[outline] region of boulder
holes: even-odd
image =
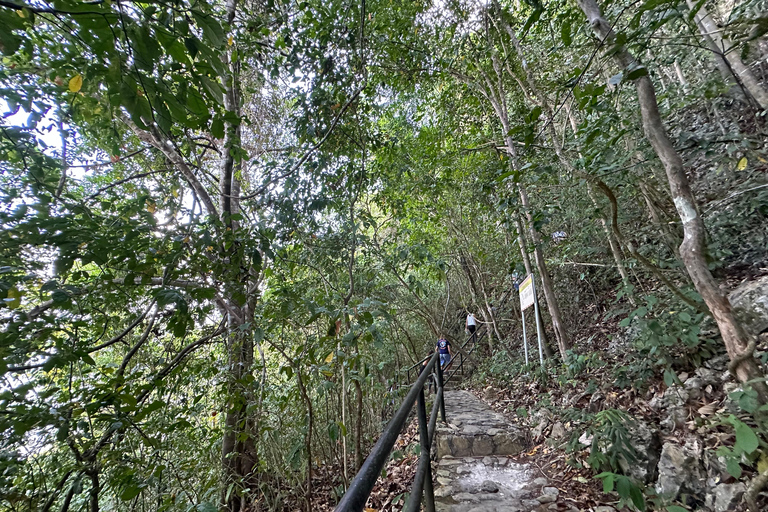
[[[755,280],[743,283],[729,294],[729,299],[733,307],[737,318],[748,333],[754,336],[764,331],[768,330],[768,276],[763,276]]]
[[[706,473],[702,463],[702,445],[698,439],[689,439],[684,446],[669,442],[663,445],[658,465],[658,479],[656,485],[656,491],[662,496],[668,499],[673,500],[684,494],[696,497],[703,496],[705,489]]]
[[[742,498],[748,489],[745,484],[741,482],[736,483],[728,484],[720,484],[715,489],[715,501],[714,506],[715,512],[726,512],[732,510],[741,502]]]
[[[629,442],[635,450],[637,456],[637,460],[631,461],[626,460],[623,456],[618,456],[618,463],[624,474],[642,482],[649,483],[653,480],[656,474],[656,468],[659,461],[661,449],[661,439],[658,431],[650,428],[647,424],[638,420],[635,424],[629,427]]]

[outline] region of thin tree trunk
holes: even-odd
[[[222,465],[224,469],[224,485],[222,489],[221,501],[229,512],[239,512],[244,504],[239,489],[256,486],[254,470],[258,463],[258,458],[253,429],[253,422],[248,413],[248,405],[251,400],[251,392],[246,377],[252,367],[253,349],[250,333],[238,330],[240,323],[235,323],[230,316],[227,346],[229,357],[229,368],[228,401],[226,408],[225,428],[222,441]]]
[[[602,214],[602,210],[592,189],[591,184],[587,184],[587,188],[588,194],[595,208],[601,213],[598,217],[598,221],[602,227],[605,234],[616,265],[624,286],[628,290],[631,283],[625,266],[623,260],[623,255],[617,239],[611,230],[605,218]],[[633,294],[628,292],[627,298],[632,305],[635,305]]]
[[[677,58],[674,61],[674,68],[679,81],[685,92],[687,92],[688,88],[688,82],[685,77],[683,73],[682,69]]]
[[[532,266],[527,248],[527,240],[525,234],[525,230],[519,213],[515,212],[515,220],[517,231],[517,238],[527,275],[533,275]],[[547,358],[553,358],[553,353],[546,332],[544,328],[543,321],[540,317],[536,317],[537,324],[537,328],[542,335],[542,339],[544,351]],[[538,295],[533,298],[538,302]],[[538,311],[541,311],[540,306]]]
[[[673,199],[683,224],[684,240],[680,247],[680,253],[693,283],[717,322],[727,351],[732,362],[732,370],[741,382],[746,383],[751,381],[761,403],[768,403],[768,390],[762,370],[754,355],[754,341],[749,339],[735,317],[730,303],[711,274],[705,256],[705,228],[702,218],[697,212],[695,200],[685,173],[682,160],[668,137],[659,112],[654,88],[649,76],[645,75],[635,79],[642,120],[646,136],[665,168]],[[595,0],[578,0],[578,4],[586,16],[595,34],[601,42],[613,43],[615,34],[603,15]],[[614,55],[620,66],[625,69],[635,69],[642,65],[622,46]]]
[[[362,373],[363,372],[358,372],[358,378],[353,380],[354,385],[356,392],[356,407],[355,430],[355,465],[356,473],[360,469],[363,463],[362,443],[363,431],[363,425],[362,421],[363,411],[363,390],[359,379]]]
[[[768,91],[763,86],[748,66],[741,60],[740,53],[730,41],[722,36],[722,31],[711,18],[705,7],[701,5],[695,15],[695,19],[703,37],[710,40],[722,57],[726,60],[730,70],[737,79],[762,109],[768,108]],[[691,0],[686,1],[691,10],[696,9],[696,3]]]
[[[534,257],[540,276],[541,286],[544,292],[553,327],[555,333],[559,351],[564,361],[567,357],[567,350],[570,349],[571,343],[569,335],[562,322],[559,304],[554,291],[554,286],[548,271],[541,247],[541,243],[539,235],[533,224],[533,218],[527,194],[525,189],[520,183],[518,187],[522,205],[524,209],[527,218],[529,231],[534,247]]]
[[[299,364],[296,363],[295,370],[297,381],[301,396],[307,407],[307,429],[305,437],[305,448],[307,459],[306,479],[304,499],[306,512],[311,512],[312,509],[311,504],[313,490],[312,483],[312,438],[314,418],[313,408],[311,400],[307,392],[303,382]]]

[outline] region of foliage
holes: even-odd
[[[657,87],[662,114],[689,170],[708,227],[711,267],[723,278],[765,267],[766,232],[764,121],[720,76],[683,1],[606,4],[622,42],[648,62],[634,69],[612,69],[607,59],[616,47],[597,53],[580,13],[572,3],[530,4],[405,1],[263,3],[58,1],[1,3],[0,10],[0,224],[0,374],[2,508],[16,509],[205,510],[262,500],[271,508],[311,508],[313,473],[325,467],[338,498],[394,407],[398,372],[421,359],[441,331],[453,341],[462,338],[464,311],[471,310],[494,332],[476,354],[487,361],[474,378],[529,376],[532,382],[565,389],[578,374],[600,370],[605,360],[592,346],[605,341],[604,326],[621,317],[633,350],[615,378],[620,387],[643,387],[663,373],[668,384],[718,351],[705,316],[681,304],[658,273],[695,301],[677,251],[680,226],[659,165],[643,135],[631,81],[647,73]],[[551,273],[567,331],[577,340],[563,364],[522,364],[520,314],[515,288],[536,245]],[[616,472],[618,459],[632,460],[627,414],[608,410],[578,417],[595,437],[589,464],[606,470],[602,479],[639,507],[633,484]],[[722,419],[735,431],[735,445],[722,448],[731,469],[762,458],[764,425],[735,416]],[[725,27],[745,59],[759,61],[757,3],[749,0],[734,7]],[[614,230],[606,194],[592,186],[589,176],[601,179],[618,200]],[[540,295],[546,333],[554,341],[548,298]],[[746,390],[736,397],[749,413],[761,413]],[[507,111],[498,113],[488,101],[494,94]],[[528,190],[528,206],[519,198],[520,186]]]

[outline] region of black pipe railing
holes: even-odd
[[[458,366],[453,365],[458,357],[453,357],[451,361],[443,371],[447,371],[452,369],[445,379],[443,384],[447,384],[455,374],[460,371],[462,376],[464,375],[465,352],[468,357],[476,349],[479,343],[487,334],[487,329],[483,327],[474,333],[472,333],[462,346],[458,355],[459,361]],[[465,348],[469,345],[469,349]]]
[[[459,352],[459,363],[444,381],[444,370],[439,363],[439,354],[435,352],[405,370],[409,383],[411,379],[411,373],[421,366],[421,371],[399,408],[390,421],[337,506],[334,512],[357,512],[362,511],[398,437],[402,431],[415,403],[419,427],[420,458],[408,501],[403,511],[416,512],[421,508],[422,497],[426,512],[434,512],[435,508],[431,469],[431,447],[434,439],[438,414],[443,422],[447,423],[446,419],[444,397],[444,384],[458,371],[464,372],[464,354],[471,354],[485,335],[486,329],[482,329],[471,334],[461,346]],[[429,417],[427,420],[424,388],[429,378],[434,380],[436,389],[435,400]],[[454,364],[455,358],[446,366],[446,370]]]
[[[460,360],[460,364],[456,369],[461,369],[463,375],[464,352],[468,355],[474,351],[479,341],[485,337],[487,330],[483,324],[476,332],[469,335],[469,336],[460,347],[459,354]],[[424,362],[428,360],[431,356],[427,356],[422,359],[411,366],[403,370],[400,370],[400,376],[404,371],[406,376],[404,384],[400,382],[400,379],[397,379],[398,387],[412,383],[412,373],[415,372],[418,367],[423,366]],[[454,357],[450,363],[444,369],[444,371],[452,367],[456,358]],[[446,383],[455,372],[454,372],[445,380]],[[469,345],[471,345],[468,351],[466,348]]]
[[[375,484],[389,457],[391,451],[404,426],[411,411],[416,403],[419,428],[420,458],[409,499],[404,510],[408,512],[415,512],[420,509],[423,494],[426,512],[434,512],[434,494],[432,484],[430,448],[435,434],[438,409],[442,420],[446,423],[443,384],[443,373],[439,361],[439,356],[436,351],[431,357],[406,396],[401,405],[384,430],[339,503],[334,512],[358,512],[362,511]],[[429,420],[427,420],[424,386],[428,378],[434,378],[438,386]]]

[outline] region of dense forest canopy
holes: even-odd
[[[768,400],[758,323],[735,315],[727,295],[738,283],[765,275],[768,261],[766,2],[650,0],[642,2],[347,0],[262,1],[0,0],[0,193],[0,370],[4,376],[0,390],[0,507],[4,510],[309,510],[338,501],[398,402],[401,371],[423,359],[440,334],[459,345],[469,311],[489,330],[481,350],[485,376],[503,381],[513,370],[560,387],[611,343],[626,343],[625,356],[605,385],[642,391],[662,379],[668,386],[712,357],[727,354],[743,406],[709,425],[737,433],[721,454],[735,479],[768,481],[765,407]],[[548,365],[522,367],[521,319],[516,286],[528,273],[536,276]],[[621,472],[606,459],[592,469]]]

